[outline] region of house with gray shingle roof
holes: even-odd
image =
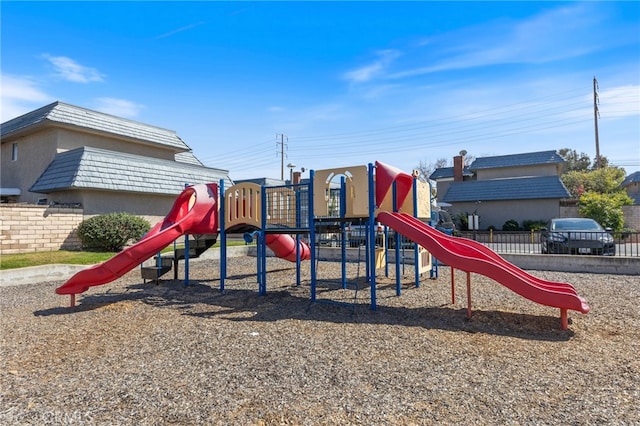
[[[627,176],[620,185],[621,188],[625,189],[629,197],[633,200],[635,205],[640,205],[640,170],[639,172],[635,172]]]
[[[545,220],[560,216],[560,201],[571,196],[560,178],[565,160],[555,151],[541,151],[537,152],[477,158],[467,169],[474,176],[462,175],[448,183],[445,191],[441,191],[438,185],[438,201],[451,204],[449,211],[453,214],[478,214],[480,219],[480,229],[486,229],[491,226],[500,229],[506,221],[514,219],[521,223],[525,220]]]
[[[16,202],[82,205],[85,215],[124,211],[149,217],[152,220],[165,215],[170,209],[176,197],[187,184],[218,182],[223,179],[230,185],[228,170],[206,167],[197,159],[189,147],[174,131],[90,110],[61,102],[55,102],[4,123],[0,126],[1,141],[2,183],[2,199]]]

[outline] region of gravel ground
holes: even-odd
[[[369,310],[369,291],[356,264],[349,264],[349,289],[344,290],[333,280],[341,274],[338,263],[320,262],[318,299],[345,303],[309,303],[309,263],[303,265],[303,285],[295,287],[295,266],[279,259],[268,259],[268,295],[258,296],[254,258],[231,258],[225,294],[220,293],[217,261],[191,262],[191,287],[172,280],[143,284],[137,269],[111,284],[92,288],[78,298],[78,307],[68,308],[69,298],[53,294],[58,282],[0,288],[2,324],[0,424],[245,425],[296,425],[565,424],[640,424],[640,279],[636,276],[618,276],[532,271],[538,277],[572,283],[592,308],[587,316],[570,310],[570,330],[560,331],[559,309],[534,304],[481,275],[472,275],[473,318],[466,319],[466,274],[456,273],[457,303],[451,304],[450,269],[442,266],[438,280],[424,280],[417,289],[406,276],[400,298],[395,295],[394,278],[379,277],[378,311]]]

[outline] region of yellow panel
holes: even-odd
[[[419,247],[418,264],[419,268],[418,269],[418,273],[421,274],[432,271],[432,262],[431,253],[422,247],[420,245]]]
[[[367,166],[356,166],[332,169],[327,169],[315,171],[313,186],[314,192],[314,216],[320,217],[335,216],[335,211],[330,215],[329,197],[331,181],[336,182],[338,176],[345,175],[346,206],[345,207],[346,217],[368,217],[368,170]]]
[[[423,219],[430,219],[431,215],[431,198],[430,187],[428,183],[421,181],[417,181],[417,192],[418,206],[416,217]]]
[[[384,252],[384,248],[377,248],[375,251],[375,268],[378,269],[382,268],[386,266],[386,257]]]
[[[400,206],[399,211],[419,218],[429,220],[431,211],[430,202],[430,192],[428,183],[420,181],[416,182],[418,196],[417,199],[418,209],[417,207],[418,214],[414,216],[413,199],[413,187],[410,191],[402,206]],[[390,212],[393,211],[392,197],[393,191],[390,190],[385,197],[381,206],[377,209],[375,214],[377,216],[379,212],[386,211]]]
[[[225,230],[239,224],[248,224],[260,229],[261,223],[261,186],[254,183],[245,182],[234,185],[224,192],[225,212],[226,212],[225,223]]]
[[[296,223],[296,198],[295,191],[287,187],[269,189],[266,194],[268,201],[267,221],[271,223],[276,223],[283,226],[295,227]]]

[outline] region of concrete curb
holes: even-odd
[[[597,274],[640,275],[640,257],[621,257],[583,256],[560,255],[500,254],[504,259],[525,270],[540,270],[566,272],[579,272]],[[79,271],[93,265],[50,264],[50,265],[4,270],[0,271],[0,287],[33,284],[49,281],[65,281]],[[256,256],[256,246],[233,246],[227,248],[227,257]],[[335,261],[340,259],[340,249],[320,248],[319,260]],[[190,260],[194,262],[220,259],[220,250],[216,248],[208,251],[198,258]],[[357,261],[359,252],[355,249],[349,249],[347,261]],[[413,264],[413,256],[406,256],[405,260],[406,264]],[[360,260],[364,262],[364,252],[360,250]],[[273,256],[269,249],[268,256]],[[393,262],[392,256],[389,262]]]

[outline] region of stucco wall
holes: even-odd
[[[155,146],[151,144],[140,141],[140,143],[133,143],[129,140],[125,141],[120,139],[112,138],[97,134],[76,132],[65,129],[56,129],[56,141],[58,148],[58,152],[62,152],[85,146],[113,151],[169,160],[173,161],[175,158],[174,152],[171,148]]]
[[[62,204],[75,203],[80,203],[84,210],[85,217],[114,212],[125,212],[144,217],[153,224],[165,217],[172,207],[177,195],[129,193],[108,191],[62,191],[49,194],[49,200]]]
[[[3,187],[15,187],[21,189],[21,195],[18,199],[19,202],[35,203],[38,198],[47,198],[46,194],[31,193],[28,190],[42,173],[53,159],[56,154],[56,133],[52,130],[48,130],[39,133],[27,136],[1,144],[1,159],[2,163],[1,172],[1,181]],[[18,155],[16,161],[12,161],[12,147],[13,143],[18,143]]]
[[[542,164],[544,165],[509,167],[490,169],[481,169],[476,171],[477,180],[486,180],[502,178],[524,177],[529,176],[555,176],[560,174],[558,167],[554,164]]]
[[[53,251],[62,249],[69,250],[81,250],[81,243],[77,236],[76,231],[79,224],[83,219],[83,209],[16,204],[0,204],[0,254],[7,254],[46,251]]]
[[[502,229],[503,224],[507,221],[513,219],[517,220],[521,226],[523,220],[546,220],[560,216],[560,208],[558,200],[542,200],[490,201],[484,201],[480,203],[456,203],[454,207],[449,210],[453,217],[459,213],[471,214],[475,212],[479,215],[479,226],[481,230],[485,230],[490,226],[494,226],[498,229]]]

